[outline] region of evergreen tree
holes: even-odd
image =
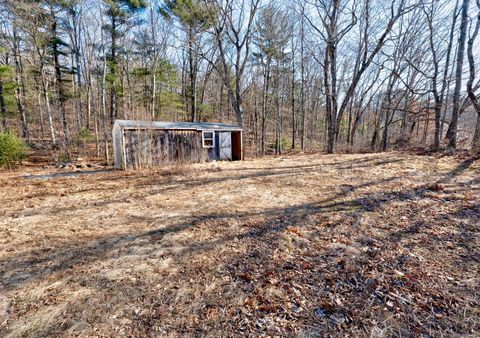
[[[213,24],[211,13],[207,9],[207,7],[198,0],[167,0],[160,9],[161,13],[168,18],[176,18],[180,23],[187,36],[187,46],[189,83],[188,94],[190,102],[190,107],[191,121],[194,122],[197,120],[197,76],[199,69],[200,40],[199,36]]]
[[[109,18],[109,23],[103,27],[108,33],[110,37],[110,54],[107,59],[110,73],[108,79],[110,83],[110,121],[113,125],[114,119],[118,118],[117,101],[118,69],[118,59],[119,47],[118,43],[121,36],[125,34],[124,28],[129,19],[137,12],[146,8],[146,2],[143,0],[103,0],[106,7],[105,15]]]
[[[4,130],[8,128],[7,119],[14,115],[15,103],[15,89],[16,87],[14,79],[14,68],[8,65],[2,64],[0,66],[0,111],[2,123],[2,126]]]

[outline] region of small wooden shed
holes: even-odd
[[[112,129],[115,164],[115,168],[124,170],[145,168],[169,164],[221,160],[235,161],[243,159],[243,144],[242,137],[243,129],[238,126],[220,123],[188,122],[167,122],[124,120],[116,120]]]

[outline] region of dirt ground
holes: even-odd
[[[417,156],[392,152],[381,154],[347,155],[298,155],[230,163],[212,163],[154,171],[131,172],[105,171],[71,176],[62,171],[41,171],[0,173],[0,336],[10,337],[81,336],[166,336],[170,337],[217,336],[453,337],[480,336],[480,161],[467,158]]]

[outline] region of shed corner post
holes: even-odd
[[[244,130],[242,129],[240,133],[241,137],[241,160],[243,161],[245,160],[244,151],[244,141],[243,134]]]
[[[118,132],[118,126],[117,122],[115,122],[112,128],[112,141],[114,160],[114,165],[115,169],[119,169],[118,166],[118,153],[120,149],[119,148],[118,140],[117,136]]]
[[[121,170],[126,168],[122,168],[125,162],[125,146],[123,128],[119,125],[117,121],[116,121],[112,129],[112,140],[114,156],[114,165],[115,169]]]
[[[125,131],[123,128],[121,131],[121,135],[122,153],[122,165],[120,169],[127,170],[127,161],[126,154],[125,137]]]

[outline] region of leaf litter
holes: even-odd
[[[368,337],[411,336],[477,336],[480,330],[479,282],[480,162],[471,158],[437,157],[392,152],[381,154],[343,155],[334,156],[310,154],[227,163],[205,164],[136,172],[102,172],[90,175],[54,175],[50,172],[37,172],[27,178],[18,173],[2,174],[0,197],[0,335],[9,337],[26,336],[297,336]]]

